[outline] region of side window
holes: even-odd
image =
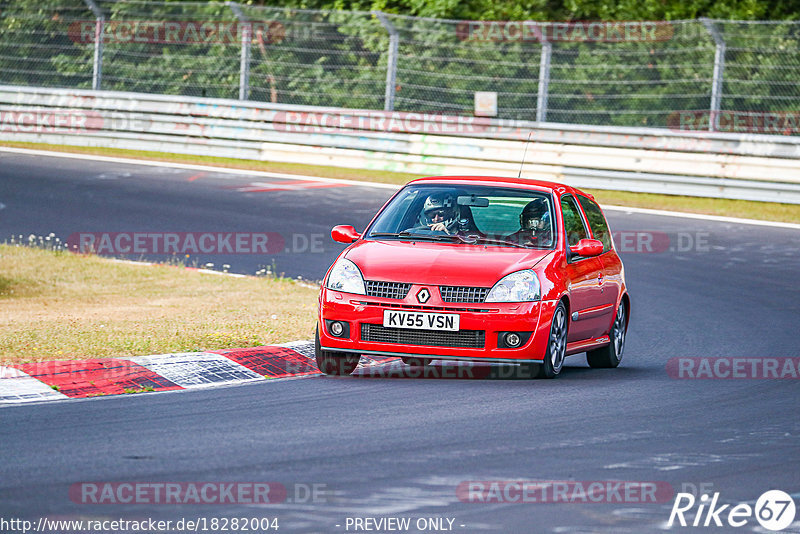
[[[570,196],[566,196],[561,198],[560,202],[563,220],[569,246],[574,246],[582,239],[587,238],[588,234],[581,217],[580,212],[574,199]]]
[[[589,198],[579,195],[578,199],[583,209],[586,216],[594,238],[599,240],[604,244],[604,253],[612,248],[612,238],[606,221],[598,205]]]

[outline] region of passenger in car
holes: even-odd
[[[531,201],[524,207],[520,215],[520,230],[510,235],[505,239],[527,246],[546,247],[552,246],[552,224],[548,207],[545,199],[540,198]]]

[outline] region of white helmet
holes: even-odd
[[[425,201],[421,218],[423,223],[428,226],[439,223],[443,223],[446,228],[451,228],[456,222],[458,211],[455,196],[447,193],[437,193],[429,196]]]

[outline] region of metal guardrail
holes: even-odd
[[[517,176],[526,138],[532,133],[522,175],[589,188],[795,203],[800,203],[800,137],[686,132],[641,128],[583,126],[426,114],[283,105],[216,99],[130,93],[0,86],[0,140],[121,148],[272,161],[329,165],[359,169],[375,169],[434,175],[459,174]]]

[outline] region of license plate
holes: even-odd
[[[459,331],[459,314],[428,313],[426,312],[415,312],[392,310],[384,310],[383,321],[383,326],[393,328],[405,328],[447,331]]]

